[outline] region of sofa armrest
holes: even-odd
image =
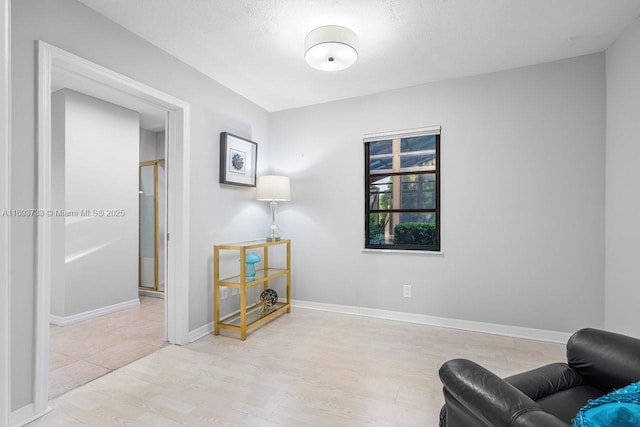
[[[564,363],[553,363],[526,372],[520,373],[504,379],[518,389],[530,398],[535,401],[554,393],[585,384],[579,374]]]
[[[538,427],[542,425],[549,427],[568,427],[565,423],[552,415],[545,412],[538,404],[515,387],[486,369],[471,361],[463,359],[455,359],[447,362],[440,368],[439,375],[446,391],[471,413],[488,426],[504,427],[508,426],[519,427]]]
[[[605,392],[620,388],[640,380],[640,340],[630,337],[602,330],[587,328],[578,331],[570,338],[567,344],[567,357],[569,366],[580,374],[587,383]]]

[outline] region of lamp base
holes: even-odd
[[[268,230],[266,241],[269,242],[276,242],[281,240],[279,236],[280,235],[278,226],[276,223],[276,210],[277,204],[274,200],[270,202],[271,214],[271,224]]]

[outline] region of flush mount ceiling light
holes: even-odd
[[[317,28],[310,32],[305,39],[305,60],[313,68],[324,71],[338,71],[348,68],[356,62],[358,55],[357,51],[358,45],[358,37],[354,32],[347,28],[339,26],[330,25]]]

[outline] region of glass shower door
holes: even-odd
[[[160,210],[160,202],[159,197],[161,193],[159,180],[160,174],[159,170],[161,161],[141,162],[140,167],[139,212],[139,288],[146,290],[162,292],[160,268],[160,227],[164,225]]]

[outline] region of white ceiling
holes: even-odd
[[[508,69],[603,51],[640,15],[640,0],[79,0],[85,4],[269,111],[275,111],[436,81]],[[351,69],[329,73],[310,68],[304,61],[304,39],[308,32],[322,25],[343,25],[355,31],[359,37],[359,59]]]

